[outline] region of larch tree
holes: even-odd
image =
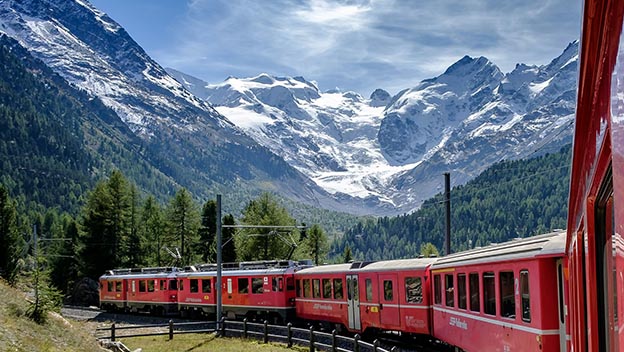
[[[8,191],[4,186],[0,185],[0,276],[4,278],[11,285],[15,284],[16,276],[18,272],[19,254],[23,245],[23,240],[20,236],[17,227],[17,218],[15,206],[9,195]]]
[[[186,189],[182,188],[176,194],[171,201],[167,211],[168,215],[168,223],[169,231],[180,250],[181,258],[180,265],[189,265],[195,258],[195,254],[194,249],[198,240],[197,237],[197,232],[200,225],[200,215],[196,205],[192,199],[190,194]]]

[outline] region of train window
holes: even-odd
[[[312,280],[313,298],[320,298],[320,279],[314,279]]]
[[[249,282],[248,278],[238,278],[238,293],[243,294],[248,294],[249,292]]]
[[[406,295],[406,299],[407,303],[422,303],[423,298],[422,293],[422,279],[419,277],[406,277],[405,280]]]
[[[122,290],[122,282],[120,281],[118,281],[115,283],[116,289],[117,292],[121,292]]]
[[[384,300],[387,301],[392,301],[393,299],[393,282],[390,280],[384,280]]]
[[[263,282],[263,278],[252,278],[252,292],[256,294],[259,294],[264,293]]]
[[[458,302],[458,308],[462,309],[466,309],[467,307],[466,281],[466,275],[462,273],[457,275],[457,280]]]
[[[323,298],[331,299],[332,297],[332,291],[331,280],[329,279],[324,279],[322,280],[323,288]]]
[[[359,302],[359,294],[358,281],[357,277],[353,277],[351,281],[352,285],[353,300],[357,302],[358,300]]]
[[[287,277],[286,280],[286,290],[289,291],[293,291],[295,288],[294,278],[292,277]]]
[[[501,309],[501,316],[503,317],[515,319],[516,313],[515,306],[514,283],[514,272],[500,272],[499,275],[500,295]]]
[[[445,277],[445,302],[446,306],[453,307],[454,307],[454,275],[452,274],[446,274]]]
[[[202,279],[202,293],[211,293],[211,279]]]
[[[162,292],[163,291],[167,290],[166,285],[167,281],[165,280],[160,280],[159,283],[159,288]]]
[[[184,291],[184,282],[181,278],[179,281],[179,289],[180,291]]]
[[[304,280],[303,281],[303,296],[306,298],[312,297],[311,296],[310,280],[306,279]]]
[[[157,280],[148,280],[147,283],[147,288],[148,292],[154,292],[155,290],[155,281]]]
[[[441,288],[440,275],[435,275],[434,278],[434,303],[437,304],[441,304]]]
[[[469,276],[470,301],[470,311],[480,312],[480,297],[479,282],[479,278],[478,273],[470,273]]]
[[[344,297],[343,292],[343,284],[342,279],[334,279],[333,281],[334,295],[334,299],[341,299]]]
[[[139,283],[139,292],[146,292],[146,282],[144,280],[140,280]]]
[[[136,281],[134,280],[132,280],[131,284],[133,294],[135,291],[136,293]]]
[[[232,294],[232,279],[230,278],[227,279],[227,285],[226,283],[227,288],[227,292],[228,294]]]
[[[529,274],[528,270],[522,270],[520,273],[520,289],[522,312],[522,320],[526,322],[531,322],[530,302],[529,281]]]
[[[113,283],[112,281],[108,281],[107,284],[107,290],[110,292],[114,292],[114,288]]]
[[[296,297],[301,297],[301,280],[296,280]]]
[[[283,278],[279,277],[273,277],[272,280],[272,290],[281,292],[284,290],[283,285]]]
[[[177,290],[177,280],[169,280],[169,290]]]
[[[483,292],[484,290],[483,297],[484,313],[492,315],[496,315],[496,306],[495,283],[495,277],[493,272],[485,272],[483,275]]]
[[[373,300],[373,293],[372,280],[370,279],[366,279],[365,281],[366,297],[366,301],[370,302],[371,301]]]
[[[191,293],[197,293],[199,292],[199,288],[198,279],[190,279],[189,289]]]

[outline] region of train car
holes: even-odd
[[[230,319],[243,318],[266,320],[276,323],[295,320],[295,294],[294,273],[302,267],[300,263],[293,261],[268,261],[244,262],[224,265],[222,273],[222,304],[224,316]],[[178,274],[179,286],[179,308],[182,313],[192,315],[196,312],[206,315],[213,315],[216,311],[216,265],[205,265]]]
[[[359,296],[352,296],[354,283],[357,291],[357,280],[352,284],[350,273],[352,264],[335,264],[314,267],[301,270],[295,274],[296,290],[296,314],[299,319],[319,323],[328,329],[336,328],[340,331],[346,328],[358,331],[361,327],[354,325],[357,320],[351,313],[355,312],[354,306],[359,300]],[[351,297],[347,298],[347,285],[349,285],[348,293]]]
[[[149,312],[155,315],[173,315],[178,313],[178,305],[177,268],[150,268],[132,269],[131,272],[124,277],[127,286],[126,301],[126,310],[132,312]]]
[[[624,249],[622,245],[624,233],[624,38],[622,34],[622,26],[624,18],[624,2],[620,0],[585,0],[584,4],[579,59],[579,75],[568,212],[568,229],[566,250],[569,260],[571,344],[574,351],[618,351],[624,348]]]
[[[433,336],[465,351],[567,351],[567,330],[565,284],[565,231],[560,231],[462,252],[439,258],[431,267],[433,303]]]
[[[120,270],[109,270],[99,278],[99,294],[100,308],[104,310],[113,311],[124,311],[127,307],[127,284],[126,275],[130,273],[130,269],[122,269]]]
[[[295,275],[297,282],[297,314],[299,318],[312,321],[319,321],[354,332],[371,331],[400,331],[405,333],[430,334],[430,308],[428,282],[429,277],[428,268],[435,259],[426,259],[410,259],[373,262],[363,262],[322,266],[303,270]]]

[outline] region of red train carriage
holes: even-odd
[[[323,266],[303,270],[295,275],[298,287],[297,314],[299,318],[326,322],[356,332],[368,330],[390,330],[411,333],[430,334],[428,276],[428,267],[435,259],[406,259],[364,263],[342,264]]]
[[[440,258],[430,267],[433,278],[433,335],[437,338],[467,351],[566,351],[566,302],[564,257],[565,243],[565,232],[557,232],[466,251]]]
[[[624,38],[622,34],[622,26],[624,18],[624,2],[620,0],[585,0],[583,23],[579,56],[579,76],[569,203],[567,246],[566,250],[569,258],[571,308],[571,341],[574,351],[617,351],[624,348],[624,250],[622,246],[624,231]]]
[[[124,276],[130,273],[130,269],[120,269],[122,270],[108,271],[99,278],[99,297],[101,309],[114,311],[117,310],[126,310],[127,285],[127,281]]]
[[[126,310],[133,312],[149,312],[156,315],[165,315],[176,314],[178,308],[177,297],[178,293],[177,280],[176,276],[177,272],[177,268],[145,268],[134,270],[123,278],[127,281]]]
[[[294,273],[302,267],[296,261],[261,261],[257,262],[246,262],[224,265],[222,273],[222,304],[224,316],[231,319],[246,317],[252,319],[267,319],[275,323],[294,320],[295,314],[294,300],[295,296]],[[199,312],[205,315],[216,314],[216,298],[214,293],[216,281],[216,265],[205,265],[179,274],[179,307],[182,313]]]
[[[100,307],[105,310],[148,311],[157,314],[172,314],[177,312],[177,284],[175,274],[178,269],[169,267],[154,268],[118,269],[108,271],[100,277]]]
[[[340,330],[346,327],[352,330],[359,330],[359,327],[354,326],[354,316],[348,314],[353,311],[353,307],[349,307],[345,290],[347,283],[347,275],[349,279],[348,285],[351,285],[350,269],[353,264],[335,264],[303,269],[295,274],[296,286],[296,313],[298,318],[310,321],[317,321],[329,328],[337,327]],[[354,304],[355,300],[351,295],[350,303]]]

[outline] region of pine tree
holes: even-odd
[[[179,247],[181,256],[181,264],[186,265],[190,264],[192,260],[195,260],[195,253],[193,249],[196,247],[197,239],[197,231],[200,225],[199,212],[189,193],[185,188],[179,190],[171,201],[168,210],[168,226],[173,237]]]
[[[88,196],[86,205],[83,210],[83,216],[82,225],[84,229],[84,233],[80,239],[81,247],[79,253],[79,264],[82,275],[95,279],[104,273],[105,270],[117,268],[120,263],[118,245],[120,241],[117,234],[113,228],[110,216],[113,203],[106,182],[99,182]]]
[[[201,253],[204,262],[216,262],[216,254],[215,241],[217,224],[216,223],[217,204],[215,200],[210,200],[202,206],[201,225],[199,229],[199,253]]]
[[[235,228],[222,228],[222,262],[236,262],[237,260],[236,250],[234,238]],[[227,214],[223,219],[223,225],[235,225],[235,220],[233,214]]]
[[[310,255],[314,260],[315,265],[319,265],[324,261],[328,251],[328,240],[322,228],[318,224],[314,224],[311,228],[307,233],[307,237],[305,240],[306,254]]]
[[[15,284],[15,281],[18,270],[19,254],[23,245],[23,241],[19,235],[16,222],[16,211],[15,206],[6,189],[3,185],[0,185],[0,276],[4,278],[11,285]]]
[[[346,246],[345,250],[343,254],[343,262],[345,263],[349,263],[353,260],[351,250],[349,246]]]
[[[144,249],[145,256],[144,261],[149,265],[161,266],[162,262],[161,253],[165,238],[164,234],[165,222],[163,218],[163,211],[158,203],[153,196],[149,196],[143,205],[140,220],[140,225],[141,237],[145,239],[146,245]]]
[[[285,237],[277,231],[267,228],[258,228],[245,231],[238,237],[237,247],[239,260],[262,260],[281,259],[286,258],[292,247],[293,243],[289,242],[290,237]],[[295,226],[296,222],[288,213],[286,209],[278,204],[277,200],[273,196],[268,193],[263,193],[258,199],[250,201],[243,212],[242,223],[249,225],[278,226]]]

